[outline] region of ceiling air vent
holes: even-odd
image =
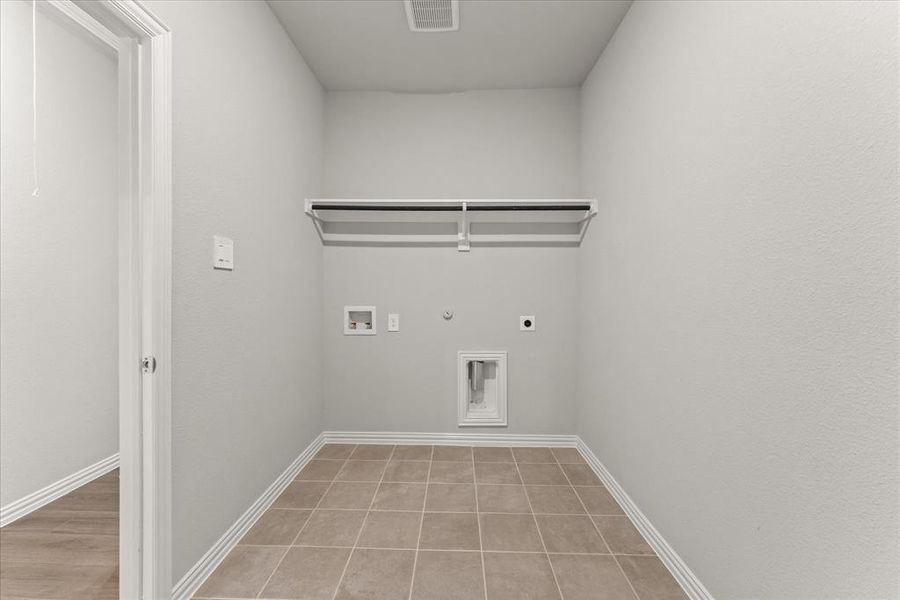
[[[405,7],[410,31],[417,32],[440,32],[457,31],[459,27],[459,7],[458,0],[404,0]]]

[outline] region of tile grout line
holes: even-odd
[[[529,483],[528,486],[535,487],[565,487],[573,484],[543,484]],[[328,483],[335,479],[306,479],[300,480],[296,479],[292,481]],[[437,485],[454,485],[467,484],[472,482],[444,482],[434,481],[429,483]],[[404,480],[389,480],[384,483],[426,483],[426,481]],[[496,483],[482,483],[481,485],[503,486],[514,487],[524,485],[522,484]],[[341,483],[373,483],[377,480],[340,480]],[[477,464],[489,464],[494,465],[511,463],[494,461],[492,462],[483,462]],[[572,487],[605,487],[601,484],[595,485],[582,485]],[[527,465],[544,465],[549,463],[521,463]],[[280,510],[309,510],[307,509],[294,509],[285,507]],[[623,516],[624,513],[614,513],[607,516]],[[447,462],[462,463],[465,461],[435,461],[438,462]],[[569,465],[574,463],[561,463],[565,465]],[[360,509],[344,509],[347,510],[362,510]],[[410,461],[413,462],[427,462],[425,461]],[[111,512],[109,511],[94,511],[97,512]],[[350,462],[359,462],[357,461],[347,461]]]
[[[479,553],[482,569],[482,575],[484,596],[484,600],[488,600],[484,554],[484,547],[482,538],[481,523],[481,514],[478,499],[478,483],[475,464],[474,453],[474,448],[472,448],[473,485],[475,497],[475,508],[476,520],[478,528],[479,538]]]
[[[299,538],[302,533],[306,528],[319,506],[333,485],[335,480],[333,479],[325,490],[322,495],[316,503],[303,525],[292,540],[291,544],[285,551],[256,596],[256,598],[261,598],[263,593],[288,554],[290,549]],[[344,465],[349,459],[349,454],[347,459],[345,459],[341,467],[342,470]],[[356,446],[350,452],[351,456],[355,450]],[[299,480],[295,478],[292,482]],[[300,473],[296,475],[299,477]]]
[[[374,503],[384,478],[387,469],[387,465],[396,450],[396,445],[392,445],[390,454],[388,456],[379,481],[376,487],[360,528],[355,540],[352,548],[349,554],[332,596],[332,600],[336,598],[351,561],[363,532],[369,513]]]
[[[573,491],[584,509],[592,526],[603,542],[629,586],[636,600],[640,600],[640,597],[630,579],[625,572],[616,556],[613,552],[611,547],[603,535],[583,501],[580,495],[570,479],[567,472],[562,467],[560,462],[560,467]],[[595,473],[593,477],[597,477]],[[601,487],[605,489],[605,485]]]
[[[524,480],[522,477],[518,462],[513,454],[513,461],[518,475],[522,483],[522,487],[531,511],[531,515],[538,533],[544,553],[544,555],[551,569],[551,573],[559,595],[560,600],[564,600],[563,594],[554,568],[545,544],[542,533],[531,503]],[[561,471],[563,468],[559,467]],[[512,454],[511,448],[510,453]]]
[[[431,455],[425,481],[425,492],[423,497],[419,531],[417,539],[409,591],[407,596],[408,600],[412,600],[412,596],[413,592],[418,558],[420,550],[421,538],[424,522],[425,511],[427,500],[428,488],[433,461],[434,453],[434,447],[432,444],[431,449]]]
[[[358,462],[386,462],[390,461],[405,462],[430,462],[430,459],[420,459],[398,458],[394,458],[392,453],[388,459],[380,458],[358,458],[336,459],[322,458],[312,459],[310,460],[342,462],[348,460]],[[385,444],[361,444],[365,446],[387,445]],[[447,462],[466,462],[464,461],[444,461]]]
[[[311,545],[263,544],[241,544],[241,546],[253,548],[300,548],[323,549],[353,549],[355,546],[330,545]],[[484,550],[484,554],[545,554],[542,550],[529,551],[525,550]],[[602,552],[575,552],[555,551],[551,554],[582,556],[614,556],[612,553]],[[422,548],[419,552],[447,552],[470,553],[477,552],[476,550],[456,548]],[[415,551],[416,548],[367,546],[359,546],[357,549],[393,551],[400,550]],[[615,556],[627,556],[639,558],[655,558],[651,554],[617,553]],[[505,515],[514,514],[521,516],[525,513],[481,513],[485,514],[501,514]],[[475,514],[473,513],[444,513],[448,514]],[[15,562],[29,564],[22,561],[3,561],[7,562]],[[566,516],[585,516],[583,515],[562,515]],[[415,511],[402,511],[406,512],[417,512]],[[361,508],[358,512],[362,512]],[[267,598],[264,600],[272,600]]]
[[[505,514],[514,514],[523,515],[532,514],[528,512],[504,511],[480,511],[480,514],[492,514],[496,515]],[[434,510],[426,512],[435,513],[445,513],[474,514],[475,511],[468,510]],[[550,516],[583,516],[585,513],[555,513],[541,512],[533,514]],[[369,512],[417,512],[417,511],[405,509],[381,509],[373,509]],[[628,516],[618,513],[603,514],[597,513],[592,513],[592,516],[605,517],[625,518]],[[334,511],[359,512],[366,509],[336,508],[327,508],[322,510]],[[292,511],[308,511],[313,509],[287,508],[274,508],[269,510]],[[416,485],[425,485],[420,482],[395,482],[387,481],[384,483],[400,483]],[[242,545],[273,545],[277,546],[285,544],[239,544]],[[466,483],[461,484],[435,484],[438,485],[473,485]],[[339,482],[342,483],[376,483],[371,481],[369,482]],[[568,486],[556,485],[558,486],[544,486],[547,487],[570,487]],[[493,484],[479,484],[484,486]],[[319,483],[329,483],[327,482],[316,482]],[[106,534],[95,534],[98,535],[108,535]]]

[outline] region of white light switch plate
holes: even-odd
[[[388,332],[396,332],[400,330],[400,326],[399,313],[388,313]]]
[[[233,249],[233,239],[221,236],[213,236],[214,246],[214,269],[225,270],[234,270]]]

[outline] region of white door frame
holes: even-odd
[[[43,0],[39,3],[58,9],[118,53],[119,107],[119,364],[120,528],[119,582],[120,598],[154,600],[171,598],[171,388],[172,174],[171,32],[153,15],[134,0]],[[143,368],[145,358],[152,362],[154,368]]]

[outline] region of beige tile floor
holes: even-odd
[[[683,592],[576,450],[569,448],[506,448],[329,444],[323,447],[193,596],[198,599],[247,598],[322,600],[619,600],[684,600]]]

